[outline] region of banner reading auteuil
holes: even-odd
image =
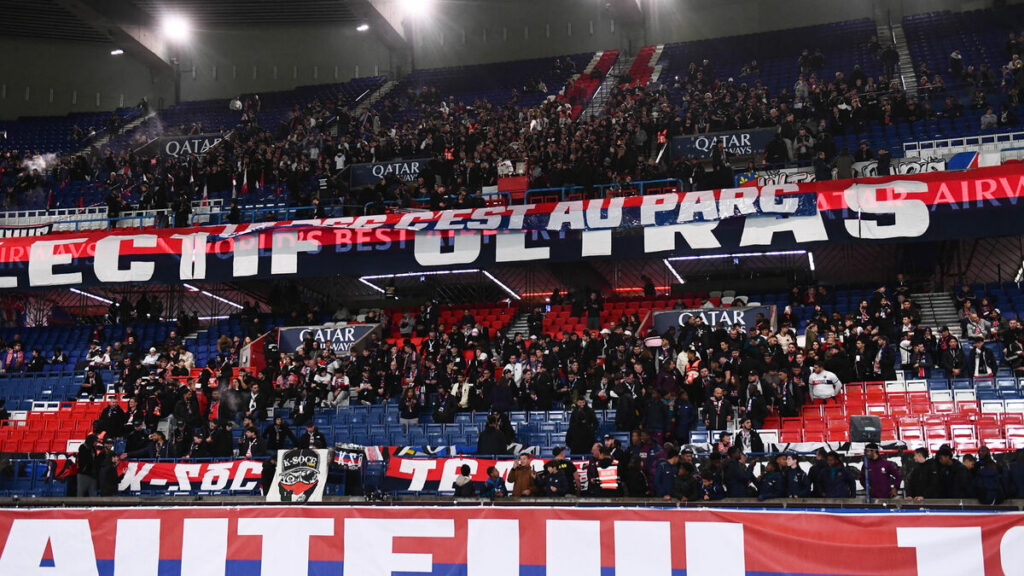
[[[554,576],[673,576],[729,576],[793,574],[883,576],[978,576],[1019,575],[1024,564],[1024,516],[1020,513],[913,513],[896,511],[828,513],[797,511],[749,511],[732,509],[566,508],[530,507],[526,498],[520,506],[445,508],[411,507],[303,506],[59,509],[0,509],[0,575],[108,575],[155,576],[159,574],[262,576],[389,576],[393,574],[520,576],[527,573]]]

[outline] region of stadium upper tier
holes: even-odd
[[[87,149],[88,139],[70,133],[73,125],[100,123],[96,117],[25,119],[9,123],[2,181],[6,209],[50,209],[108,205],[110,218],[132,209],[161,210],[177,215],[188,201],[223,200],[213,211],[229,212],[231,204],[309,206],[315,198],[335,215],[377,210],[388,202],[406,207],[415,198],[431,197],[441,185],[454,194],[463,189],[470,196],[498,183],[499,164],[527,166],[526,186],[536,189],[677,177],[689,189],[721,187],[732,179],[715,168],[700,172],[662,148],[661,139],[709,132],[759,128],[778,129],[786,145],[754,158],[755,166],[809,165],[819,150],[831,162],[844,147],[856,152],[863,140],[872,151],[883,148],[900,157],[903,142],[1013,131],[1024,111],[1017,94],[1021,73],[1003,69],[1006,30],[1013,30],[1021,11],[1012,7],[957,15],[945,13],[908,17],[906,24],[913,66],[947,78],[941,87],[934,79],[905,91],[894,68],[886,64],[886,46],[872,45],[873,23],[863,20],[644,48],[623,75],[602,83],[615,62],[628,58],[613,51],[545,59],[416,71],[392,85],[380,77],[269,94],[240,96],[233,111],[228,100],[188,102],[165,109],[97,149]],[[147,159],[148,152],[128,153],[161,136],[206,133],[227,137],[201,157]],[[352,179],[350,165],[399,158],[431,159],[423,183]],[[577,117],[585,108],[611,123]],[[32,160],[33,154],[53,151],[62,156]],[[130,108],[117,114],[127,120],[142,112]],[[958,61],[956,78],[948,78],[952,59]],[[961,50],[962,59],[950,58],[952,48]],[[955,20],[959,34],[947,33]],[[356,106],[373,103],[368,112]]]

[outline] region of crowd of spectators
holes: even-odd
[[[10,208],[29,195],[38,199],[47,187],[77,181],[99,183],[109,190],[106,201],[112,218],[129,208],[168,210],[164,224],[187,224],[192,201],[211,195],[234,197],[239,204],[270,198],[295,206],[328,205],[340,212],[382,211],[389,205],[408,206],[414,199],[429,198],[432,209],[477,206],[482,187],[496,185],[499,165],[526,165],[531,188],[554,188],[575,185],[590,191],[593,186],[678,177],[687,190],[732,185],[733,159],[721,149],[701,158],[674,158],[664,149],[671,137],[741,129],[772,128],[778,136],[750,166],[814,165],[817,159],[832,167],[843,154],[834,141],[837,135],[866,133],[871,125],[886,126],[961,115],[965,103],[985,110],[985,95],[1000,94],[1006,101],[999,114],[981,119],[986,128],[1016,123],[1011,106],[1019,103],[1020,61],[1015,52],[1000,82],[987,67],[964,64],[957,51],[950,58],[949,79],[957,87],[970,85],[976,93],[962,98],[937,75],[922,68],[919,99],[908,97],[900,85],[896,66],[885,66],[886,74],[871,77],[859,67],[826,75],[826,56],[819,50],[805,50],[794,63],[793,86],[773,93],[761,80],[756,59],[746,66],[738,79],[721,77],[711,61],[691,62],[684,73],[644,87],[615,86],[598,116],[573,119],[571,104],[555,96],[534,107],[521,107],[513,95],[507,102],[461,101],[432,85],[390,93],[372,108],[358,114],[342,99],[297,106],[280,126],[259,126],[260,104],[258,96],[237,101],[238,124],[223,142],[203,155],[159,156],[138,153],[130,146],[106,146],[55,159],[41,168],[27,160],[38,155],[27,151],[5,150],[3,162],[6,175],[4,200]],[[387,178],[370,187],[350,189],[346,168],[357,163],[386,161],[396,158],[430,158],[415,182]],[[167,134],[204,132],[201,125],[167,127]],[[844,152],[860,160],[873,158],[877,151],[869,149]],[[891,50],[875,46],[875,54],[884,59]],[[318,208],[308,216],[324,215]]]
[[[876,443],[866,444],[863,460],[820,448],[809,458],[794,452],[765,453],[750,455],[726,433],[708,454],[669,443],[659,444],[640,432],[624,450],[611,436],[593,445],[589,460],[580,468],[566,457],[566,448],[557,446],[541,472],[532,467],[530,454],[521,454],[507,476],[514,489],[509,493],[494,467],[488,470],[488,480],[475,487],[466,466],[455,486],[455,497],[537,497],[556,498],[566,496],[657,498],[665,501],[702,502],[729,499],[850,499],[858,496],[858,485],[874,499],[922,502],[937,499],[976,500],[989,506],[1024,494],[1024,450],[1017,453],[1012,461],[1006,463],[996,460],[986,447],[958,461],[949,445],[943,445],[933,454],[923,447],[909,453],[882,451]],[[903,456],[907,460],[905,465],[896,464]],[[851,460],[860,464],[852,467]]]
[[[313,423],[317,407],[390,402],[398,406],[402,425],[416,425],[428,411],[434,423],[452,423],[460,410],[493,414],[477,446],[481,454],[503,454],[516,438],[507,413],[516,410],[567,410],[566,453],[593,455],[592,476],[601,478],[602,463],[616,462],[618,492],[635,495],[641,470],[648,495],[665,496],[655,488],[677,484],[655,476],[658,461],[690,442],[690,434],[702,422],[706,430],[731,430],[740,456],[766,448],[756,432],[770,414],[798,416],[804,404],[826,402],[843,391],[846,382],[895,379],[899,370],[911,377],[927,377],[938,367],[949,377],[994,376],[1007,369],[1020,373],[1022,329],[1015,319],[1004,321],[991,301],[975,298],[968,288],[957,291],[965,322],[954,329],[973,342],[965,351],[947,328],[937,335],[920,325],[921,313],[910,297],[910,283],[902,274],[847,314],[825,314],[821,307],[832,303],[832,289],[823,285],[794,288],[788,306],[778,315],[778,330],[763,316],[750,325],[707,325],[697,316],[663,334],[640,333],[640,318],[628,315],[601,325],[602,296],[585,288],[566,297],[559,291],[551,297],[571,304],[572,315],[594,319],[583,332],[543,333],[544,313],[538,307],[527,316],[528,334],[493,333],[467,310],[452,326],[440,324],[438,303],[429,301],[410,319],[406,337],[390,341],[374,335],[359,352],[339,354],[308,337],[296,350],[266,349],[267,365],[262,371],[237,370],[240,349],[261,333],[258,310],[248,303],[240,314],[251,335],[223,335],[217,344],[217,356],[200,365],[179,337],[191,328],[182,324],[162,342],[141,343],[130,326],[116,343],[98,325],[82,368],[87,374],[79,393],[101,398],[108,390],[101,375],[117,370],[116,390],[127,398],[127,409],[112,401],[95,423],[87,452],[99,454],[105,441],[123,437],[126,446],[118,458],[183,458],[256,456],[287,446],[326,446],[328,441]],[[0,354],[5,372],[20,372],[46,362],[38,350],[27,357],[17,337]],[[678,472],[687,455],[671,463],[684,488],[699,481],[701,497],[716,498],[716,476],[703,469]],[[634,435],[624,451],[612,438],[595,446],[599,421],[594,410],[615,409],[614,428]],[[746,476],[763,494],[785,489],[790,464],[780,461],[765,467],[762,479]],[[141,300],[133,304],[114,301],[108,319],[111,323],[145,318],[153,303]],[[294,310],[295,323],[318,323],[327,315],[308,306],[304,317]],[[815,310],[798,338],[795,305]],[[722,474],[736,469],[728,441],[723,446]],[[992,345],[1002,346],[1009,368],[1000,365],[991,354]],[[387,323],[390,316],[372,312],[365,321]],[[68,362],[65,354],[57,350],[48,362]],[[341,305],[331,318],[352,319]],[[284,408],[288,418],[274,417],[271,408]],[[724,494],[737,493],[723,475]],[[241,439],[233,442],[231,430],[241,425]]]

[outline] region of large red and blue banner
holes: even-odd
[[[519,205],[330,218],[326,219],[177,229],[104,232],[0,239],[0,289],[136,282],[229,281],[249,278],[410,273],[443,269],[476,269],[499,264],[572,261],[593,258],[664,257],[800,247],[807,249],[828,242],[910,242],[1019,234],[1024,192],[1024,165],[1017,164],[958,173],[942,172],[853,180],[741,187],[729,189]]]
[[[427,494],[446,493],[454,491],[456,479],[463,465],[469,466],[471,479],[479,486],[488,478],[487,470],[493,466],[499,475],[505,482],[506,489],[512,491],[513,485],[509,480],[509,472],[519,463],[514,459],[495,460],[470,457],[436,458],[405,458],[392,456],[389,460],[381,488],[390,492],[421,492]],[[538,473],[543,472],[546,459],[534,458],[530,461],[532,469]],[[578,471],[586,471],[587,460],[572,460]],[[584,489],[586,488],[586,474],[577,474]]]
[[[421,574],[468,576],[736,576],[748,575],[977,576],[1020,575],[1024,569],[1024,515],[1017,513],[956,513],[761,511],[731,509],[494,507],[448,508],[325,506],[202,507],[79,509],[0,509],[0,575],[25,576],[381,576]]]
[[[151,462],[121,461],[118,467],[120,479],[118,490],[122,492],[158,492],[172,495],[176,493],[210,493],[250,495],[259,492],[259,483],[264,464],[262,461],[247,460],[243,459],[217,462]]]

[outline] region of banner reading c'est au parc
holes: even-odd
[[[1019,234],[1024,192],[1024,165],[1019,164],[957,173],[943,172],[859,180],[777,185],[564,202],[332,218],[316,220],[122,232],[106,232],[0,239],[0,289],[138,282],[227,281],[255,278],[380,274],[603,258],[638,258],[812,247],[827,242],[906,242]]]

